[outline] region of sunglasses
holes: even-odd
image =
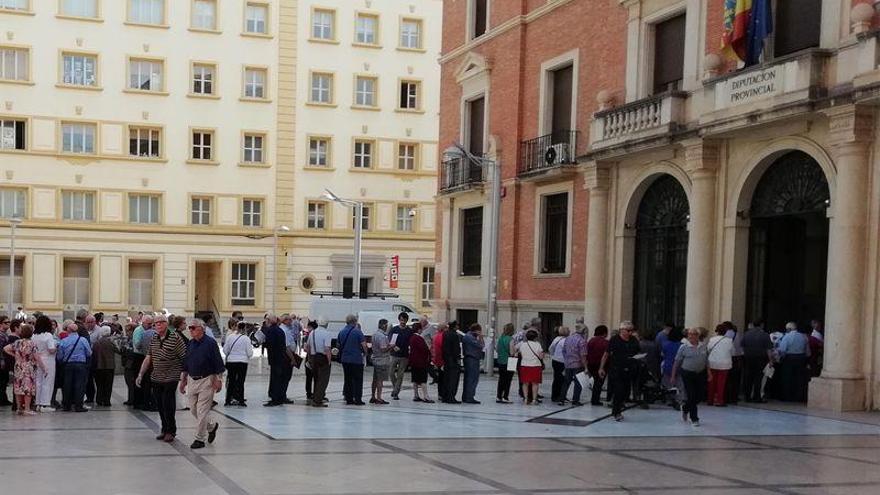
[[[188,326],[188,329],[193,330],[191,329],[204,328],[201,326],[195,325],[192,325]]]

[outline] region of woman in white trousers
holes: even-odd
[[[34,401],[38,411],[47,412],[55,411],[51,406],[51,402],[55,379],[56,365],[56,343],[51,320],[42,314],[36,319],[34,335],[32,339],[37,349],[37,358],[42,361],[45,372],[38,370],[36,380],[36,396]]]

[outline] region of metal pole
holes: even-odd
[[[14,220],[10,221],[11,235],[11,240],[10,251],[9,268],[8,291],[8,310],[7,310],[10,320],[14,318],[13,310],[14,300],[14,274],[15,252],[15,247],[16,223]]]
[[[494,355],[496,344],[497,317],[498,263],[499,256],[498,251],[499,237],[498,233],[500,220],[501,186],[501,168],[500,159],[492,162],[491,170],[492,174],[492,196],[490,232],[490,241],[489,272],[488,277],[489,285],[487,306],[488,320],[487,338],[489,343],[488,351],[485,356],[485,368],[488,375],[493,377],[494,371]]]
[[[354,258],[353,262],[354,266],[353,273],[353,291],[359,299],[362,295],[360,290],[361,270],[361,257],[362,227],[363,203],[359,202],[355,203],[356,220],[354,228],[355,235],[354,244]]]
[[[277,289],[276,285],[277,271],[277,254],[278,234],[278,230],[276,227],[273,231],[273,255],[272,264],[271,307],[271,311],[273,315],[277,314],[276,311],[276,295]]]

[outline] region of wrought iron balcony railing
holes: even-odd
[[[520,142],[520,161],[518,171],[519,175],[524,175],[558,167],[562,165],[576,164],[576,149],[579,132],[575,130],[558,130],[549,134]]]
[[[483,184],[486,179],[485,168],[479,164],[465,157],[458,157],[442,161],[439,187],[440,193],[449,193],[461,190],[469,189]]]

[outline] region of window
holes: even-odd
[[[401,232],[413,232],[414,230],[415,206],[409,205],[402,205],[397,207],[397,230]]]
[[[157,158],[161,156],[160,145],[160,130],[155,128],[131,127],[129,130],[129,155],[134,157]]]
[[[796,2],[775,1],[775,27],[773,35],[774,56],[779,57],[812,47],[818,47],[820,42],[822,15],[822,0],[800,0]]]
[[[467,127],[467,135],[466,142],[468,147],[468,151],[476,156],[482,156],[484,153],[484,124],[485,102],[485,97],[482,96],[468,102],[466,107]]]
[[[128,22],[143,24],[161,25],[164,24],[164,14],[165,0],[129,0],[128,7]]]
[[[29,11],[29,0],[0,0],[0,10],[4,9],[8,10]]]
[[[343,282],[342,286],[343,298],[351,298],[355,297],[353,283],[353,277],[343,277]],[[358,297],[364,297],[371,292],[370,288],[372,284],[372,278],[365,277],[361,277],[359,287]],[[397,309],[392,310],[397,312]]]
[[[460,240],[461,244],[461,268],[460,272],[461,276],[481,276],[482,249],[483,227],[483,207],[477,207],[462,210],[461,215],[462,223],[461,236]]]
[[[153,292],[154,262],[130,261],[128,267],[128,277],[129,283],[128,304],[134,308],[145,309],[151,309],[153,306]]]
[[[21,48],[0,47],[0,80],[17,81],[29,81],[29,50]]]
[[[128,88],[134,90],[159,92],[163,91],[163,62],[155,60],[135,59],[130,59],[129,64],[129,81]]]
[[[217,5],[216,0],[194,0],[192,6],[191,23],[191,27],[196,29],[213,30],[217,30]]]
[[[23,266],[24,258],[16,257],[13,263],[13,288],[12,299],[13,307],[17,307],[23,305]],[[9,279],[10,275],[9,271],[10,265],[9,255],[4,258],[0,258],[0,302],[6,304],[10,301],[9,292]]]
[[[62,216],[64,220],[75,221],[95,221],[95,195],[93,192],[79,191],[62,191]]]
[[[553,100],[549,103],[551,140],[553,145],[560,143],[569,143],[570,139],[569,132],[572,127],[571,117],[572,113],[573,77],[573,64],[549,72],[550,83],[552,87],[550,96]],[[574,149],[569,151],[573,153]]]
[[[326,204],[319,202],[308,202],[307,224],[307,228],[312,229],[325,229],[325,222]]]
[[[66,123],[62,125],[62,151],[67,153],[90,154],[95,154],[96,125],[91,124]]]
[[[231,286],[232,284],[232,304],[238,306],[254,306],[256,302],[255,300],[256,280],[256,269],[257,265],[254,263],[232,263]]]
[[[418,145],[413,143],[403,143],[398,145],[398,170],[415,170],[416,168]]]
[[[63,66],[62,83],[68,85],[95,87],[97,86],[97,59],[96,55],[68,53],[63,54]]]
[[[20,189],[0,188],[0,218],[24,218],[26,214],[26,191]]]
[[[193,64],[193,81],[192,90],[193,94],[202,95],[214,95],[214,86],[216,66],[208,64]]]
[[[435,285],[434,278],[435,280],[435,266],[421,266],[421,279],[420,302],[421,307],[426,308],[431,306],[430,301],[434,299]]]
[[[244,134],[243,153],[243,161],[246,163],[264,163],[264,136],[257,134]]]
[[[482,36],[488,30],[488,0],[471,0],[471,5],[472,9],[471,14],[471,38],[473,39]]]
[[[372,165],[373,141],[356,140],[354,144],[354,159],[353,166],[356,168],[369,169]]]
[[[195,197],[191,199],[191,225],[211,225],[211,199],[203,197]]]
[[[309,150],[308,165],[315,167],[327,167],[329,164],[329,152],[330,142],[329,138],[309,138]]]
[[[355,105],[359,106],[376,107],[376,91],[377,81],[375,77],[356,76],[355,95]]]
[[[540,273],[564,273],[567,267],[568,219],[568,193],[558,193],[542,197],[543,215],[541,257],[542,257]]]
[[[331,104],[333,100],[332,88],[333,78],[332,74],[322,73],[313,73],[311,76],[311,81],[310,102],[314,103]]]
[[[402,81],[400,85],[400,96],[399,109],[414,110],[419,109],[419,103],[420,83],[413,81]]]
[[[266,93],[265,89],[266,85],[267,73],[265,69],[251,68],[246,68],[244,76],[244,96],[247,98],[251,98],[262,99],[266,98]]]
[[[81,307],[90,305],[90,261],[86,260],[63,260],[63,304],[66,305]]]
[[[357,14],[356,19],[355,39],[356,43],[374,45],[378,44],[378,17],[374,15],[362,14]]]
[[[242,202],[242,225],[250,227],[262,227],[262,200],[250,199],[244,199]]]
[[[98,14],[97,7],[97,0],[62,0],[60,14],[64,15],[77,17],[96,18]]]
[[[0,119],[0,149],[7,150],[26,150],[26,121],[13,119]]]
[[[268,6],[264,4],[252,3],[248,3],[246,6],[245,17],[245,33],[262,34],[268,34]]]
[[[213,131],[197,130],[192,132],[192,160],[204,160],[208,161],[212,160],[213,155],[212,151],[213,141]]]
[[[150,224],[159,224],[159,207],[160,197],[152,195],[132,194],[129,197],[129,220],[131,223]]]
[[[422,47],[421,33],[422,29],[422,24],[420,20],[405,19],[401,21],[400,32],[400,47],[411,49],[421,49]]]
[[[370,229],[370,220],[371,208],[367,205],[363,205],[361,209],[362,213],[361,222],[361,226],[362,230],[366,231]],[[357,222],[357,208],[352,206],[352,229],[356,228]]]
[[[335,11],[315,9],[312,14],[312,38],[322,40],[334,40],[335,38],[334,28],[335,20]]]
[[[681,82],[683,78],[684,59],[685,27],[686,14],[682,14],[656,24],[654,28],[654,56],[653,79],[653,93],[657,94],[667,91],[680,89]]]

